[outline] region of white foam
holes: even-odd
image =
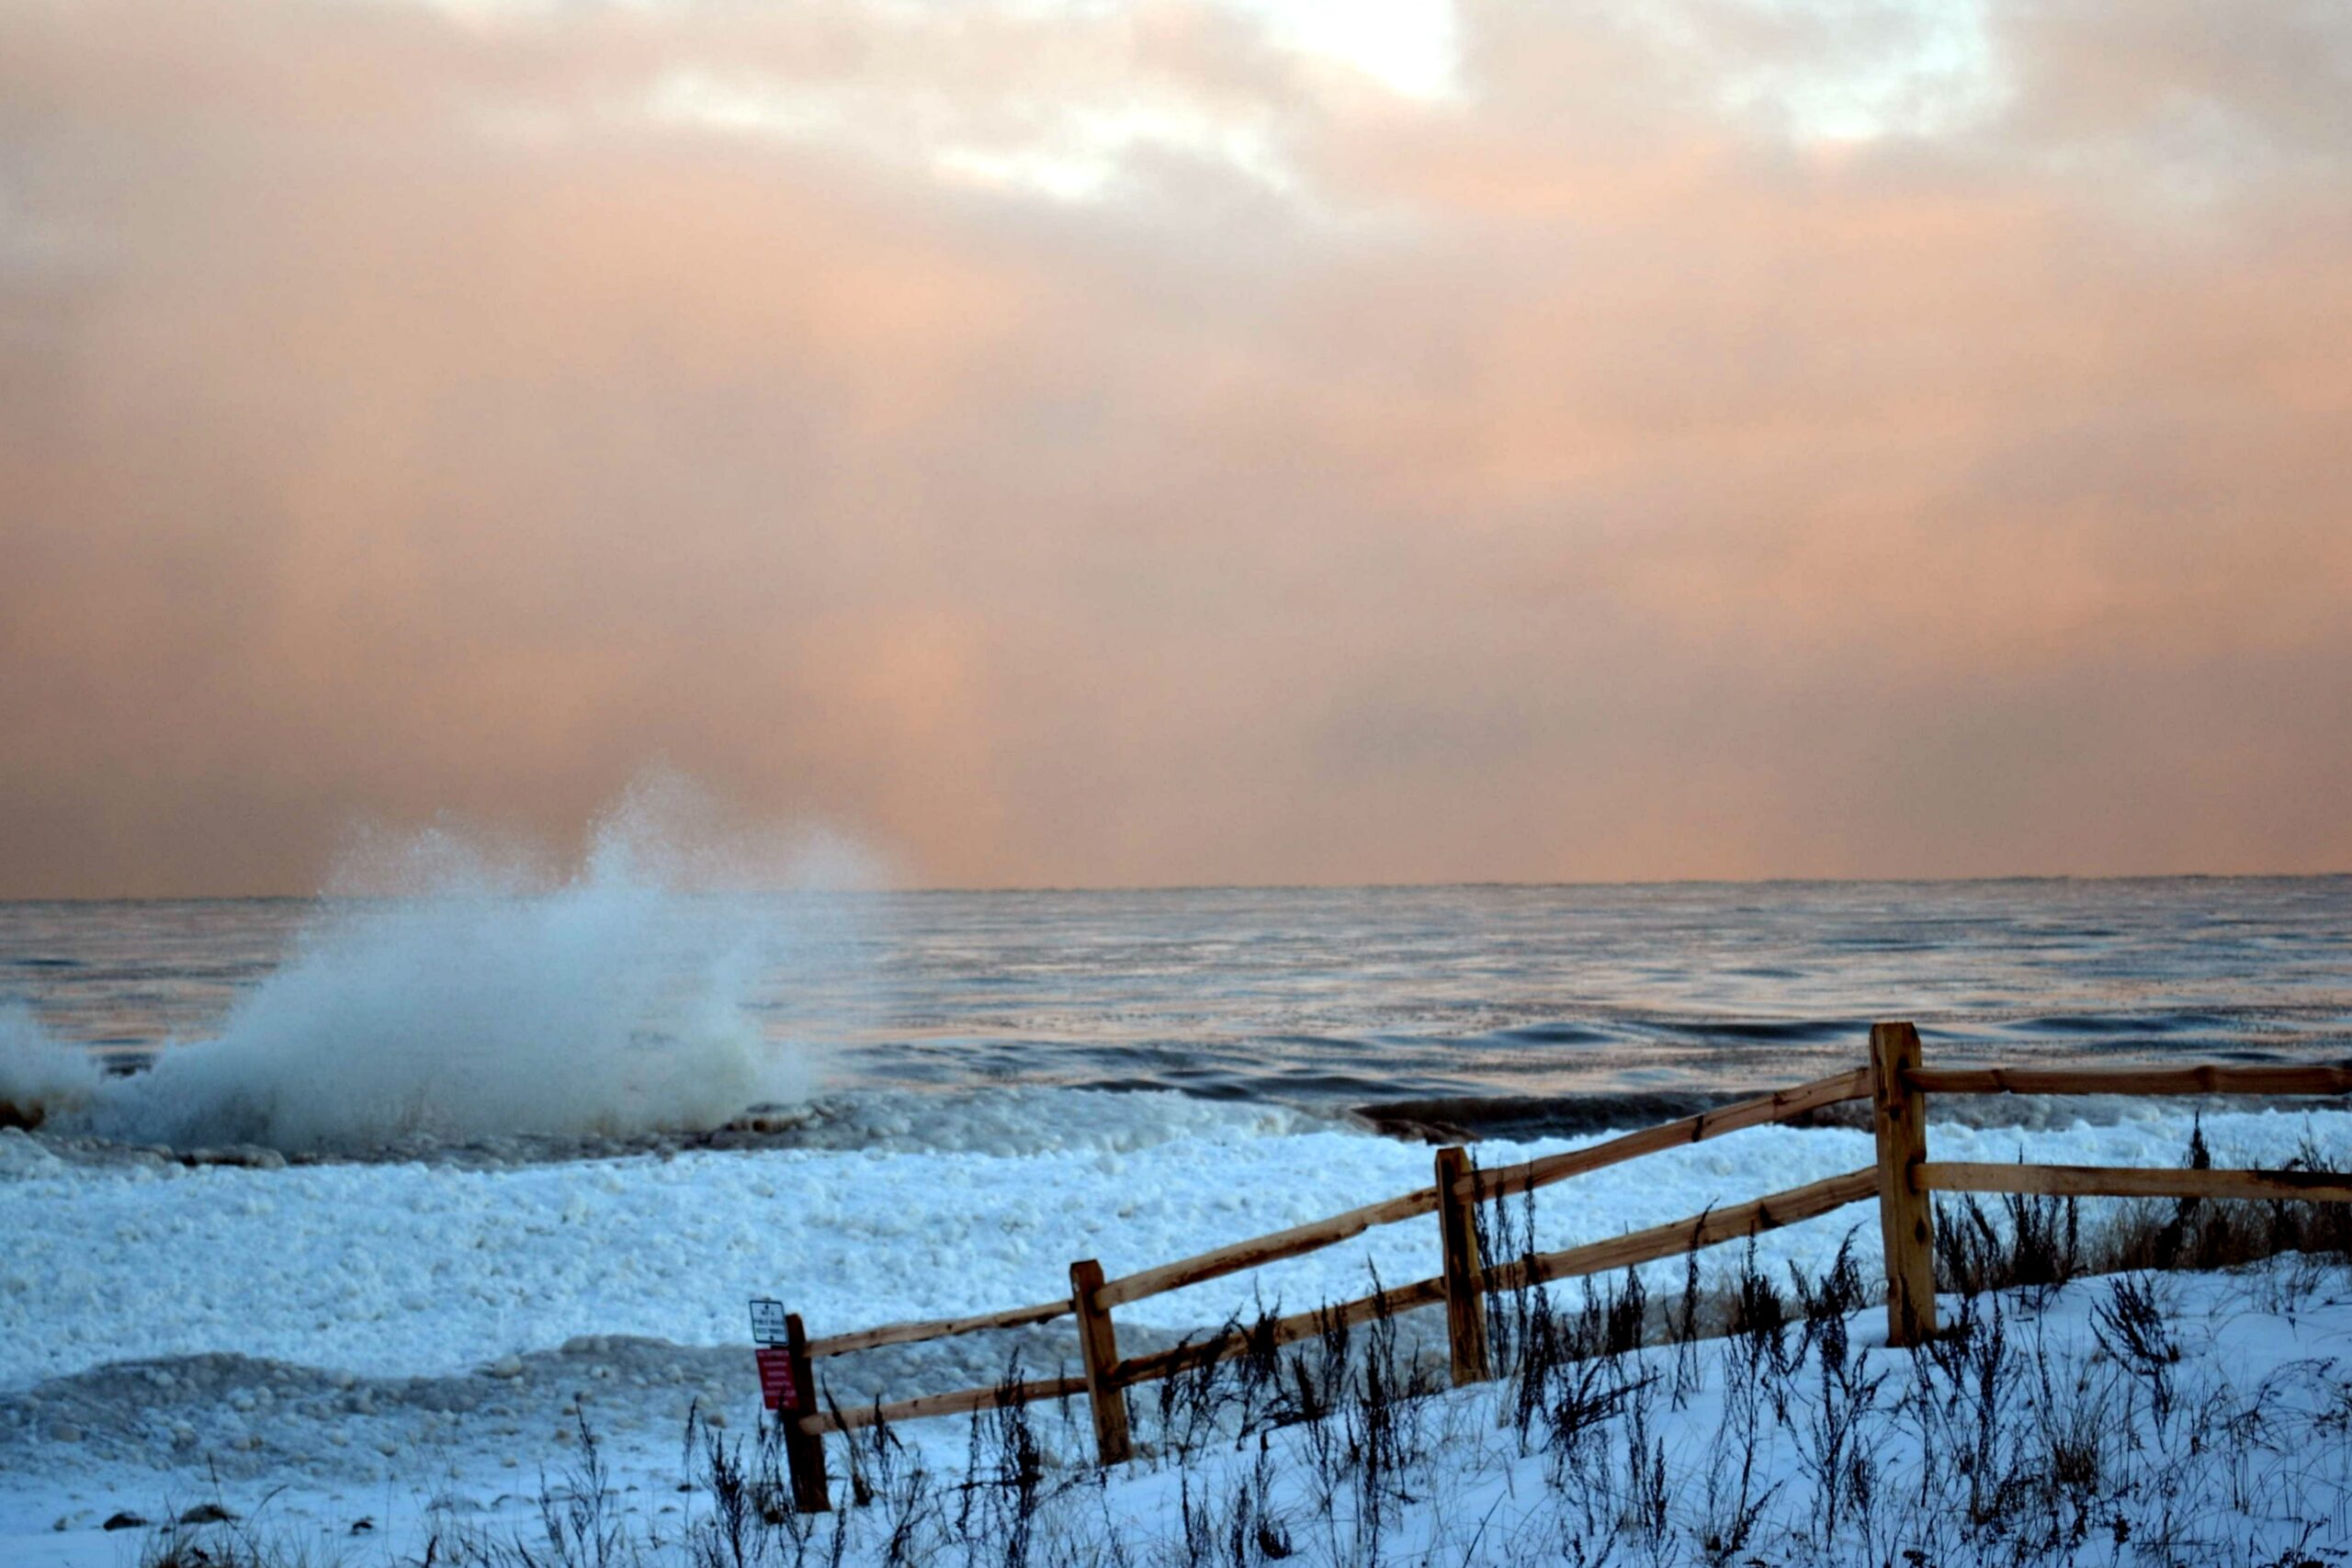
[[[1105,1091],[1012,1084],[1000,1089],[927,1091],[869,1089],[828,1094],[761,1114],[752,1124],[796,1148],[990,1155],[1008,1157],[1069,1152],[1127,1154],[1177,1139],[1279,1135],[1351,1125],[1299,1110],[1259,1101],[1202,1099],[1170,1090]]]
[[[18,1002],[0,1003],[0,1121],[40,1122],[52,1115],[69,1115],[85,1111],[99,1093],[101,1079],[97,1067],[86,1055],[58,1045],[48,1037],[28,1008]]]
[[[601,827],[581,868],[550,883],[517,856],[445,831],[415,836],[368,855],[368,884],[393,883],[393,894],[331,899],[284,964],[234,1007],[216,1039],[166,1045],[151,1071],[103,1082],[71,1053],[40,1039],[28,1018],[0,1018],[0,1100],[17,1089],[63,1126],[128,1141],[191,1145],[251,1142],[286,1149],[367,1147],[416,1134],[464,1139],[504,1134],[582,1134],[717,1126],[754,1102],[793,1100],[807,1090],[808,1075],[795,1046],[765,1039],[740,1000],[755,967],[791,958],[797,942],[788,905],[714,898],[700,891],[720,856],[680,822],[679,786],[665,784],[634,792]]]

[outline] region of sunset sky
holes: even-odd
[[[910,886],[2352,870],[2352,7],[2337,1],[1570,5],[1467,0],[569,5],[551,0],[0,0],[0,897],[311,892],[355,830],[453,818],[560,845],[650,766],[667,765],[761,821],[830,826]]]

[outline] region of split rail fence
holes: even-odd
[[[2209,1066],[2112,1067],[1932,1067],[1922,1065],[1918,1031],[1908,1021],[1873,1025],[1867,1066],[1571,1151],[1499,1168],[1475,1169],[1463,1147],[1438,1148],[1432,1185],[1319,1220],[1111,1279],[1092,1258],[1069,1265],[1069,1296],[967,1317],[896,1323],[808,1340],[797,1315],[788,1317],[791,1371],[780,1410],[797,1504],[807,1510],[828,1506],[822,1435],[867,1426],[1086,1394],[1102,1464],[1131,1458],[1126,1390],[1238,1357],[1266,1337],[1227,1335],[1129,1358],[1120,1357],[1111,1312],[1122,1305],[1329,1247],[1379,1226],[1437,1214],[1442,1272],[1398,1288],[1272,1321],[1275,1346],[1317,1335],[1336,1319],[1352,1325],[1430,1305],[1446,1307],[1452,1377],[1456,1386],[1490,1379],[1483,1295],[1608,1272],[1749,1236],[1876,1198],[1883,1236],[1890,1344],[1910,1347],[1936,1334],[1931,1194],[1947,1192],[2352,1201],[2352,1176],[2312,1171],[2104,1168],[1930,1161],[1927,1156],[1927,1095],[2330,1096],[2352,1093],[2352,1066]],[[1475,1211],[1479,1202],[1526,1192],[1641,1156],[1861,1100],[1872,1101],[1877,1158],[1871,1167],[1620,1236],[1487,1266],[1479,1258]],[[820,1410],[810,1367],[813,1360],[884,1347],[1048,1323],[1076,1317],[1083,1374],[930,1394],[855,1409]]]

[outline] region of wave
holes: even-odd
[[[718,1127],[751,1105],[802,1098],[811,1078],[802,1050],[767,1039],[742,1003],[752,974],[795,942],[783,907],[763,902],[760,916],[696,888],[714,858],[678,785],[635,790],[597,829],[582,865],[550,883],[515,857],[442,831],[417,836],[369,857],[378,881],[393,869],[398,893],[333,898],[298,939],[293,953],[234,1008],[214,1039],[167,1044],[144,1072],[103,1078],[82,1053],[51,1041],[21,1007],[0,1016],[0,1122],[178,1148],[244,1143],[283,1150],[357,1150],[413,1137],[575,1136]]]
[[[95,1061],[84,1052],[62,1046],[50,1039],[28,1007],[19,1002],[0,1003],[0,1128],[38,1127],[53,1119],[62,1120],[86,1111],[101,1091],[102,1075]]]

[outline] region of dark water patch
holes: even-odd
[[[1201,1099],[1247,1099],[1261,1092],[1250,1077],[1221,1067],[1202,1066],[1171,1069],[1148,1078],[1099,1078],[1070,1083],[1068,1087],[1078,1089],[1102,1087],[1120,1093],[1171,1091]]]
[[[2039,1035],[2109,1037],[2132,1035],[2137,1036],[2177,1032],[2188,1026],[2175,1016],[2161,1013],[2137,1016],[2071,1013],[2045,1015],[2016,1021],[2007,1027],[2016,1032]]]
[[[1868,1022],[1850,1020],[1800,1020],[1752,1021],[1708,1021],[1666,1025],[1661,1032],[1683,1038],[1705,1041],[1713,1039],[1763,1043],[1817,1044],[1839,1041],[1857,1042],[1867,1038]]]
[[[1222,1102],[1244,1101],[1264,1098],[1257,1086],[1227,1074],[1204,1072],[1170,1076],[1149,1079],[1109,1077],[1072,1079],[1063,1086],[1071,1089],[1123,1095],[1174,1091],[1193,1099]],[[1169,1081],[1171,1077],[1184,1081]]]
[[[1549,1137],[1577,1137],[1608,1131],[1631,1131],[1679,1119],[1736,1100],[1735,1096],[1701,1092],[1652,1092],[1540,1097],[1453,1096],[1366,1102],[1353,1108],[1353,1115],[1363,1124],[1386,1135],[1438,1143],[1503,1139],[1522,1142]]]
[[[1675,1122],[1737,1101],[1746,1097],[1696,1092],[1665,1092],[1552,1097],[1445,1096],[1364,1102],[1352,1110],[1358,1122],[1383,1135],[1438,1145],[1498,1140],[1521,1142],[1630,1133]],[[1929,1102],[1930,1124],[2029,1132],[2061,1130],[2080,1124],[2109,1126],[2155,1121],[2184,1124],[2195,1111],[2217,1109],[2211,1101],[2115,1096],[1937,1095]],[[1872,1116],[1867,1102],[1856,1101],[1821,1108],[1784,1125],[1869,1132]],[[2352,1110],[2352,1098],[2232,1098],[2226,1108],[2234,1111],[2270,1111]]]
[[[1358,1036],[1276,1032],[1258,1037],[1265,1045],[1275,1048],[1325,1052],[1359,1053],[1365,1050],[1368,1042]]]
[[[1342,1073],[1286,1072],[1270,1086],[1272,1097],[1301,1106],[1343,1108],[1370,1103],[1435,1103],[1464,1093],[1466,1087],[1463,1079],[1442,1073],[1396,1073],[1378,1077]]]
[[[1536,1023],[1498,1030],[1475,1038],[1477,1042],[1523,1046],[1605,1044],[1616,1043],[1622,1037],[1607,1031],[1588,1025],[1559,1021]]]

